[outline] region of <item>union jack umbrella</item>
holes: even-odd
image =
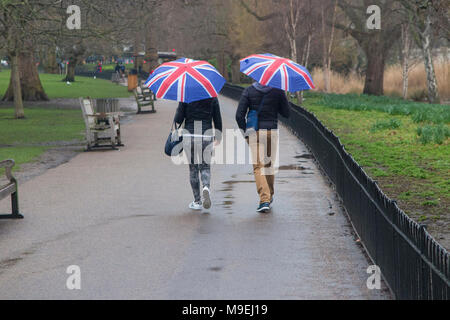
[[[216,97],[222,88],[226,81],[222,76],[212,65],[205,61],[198,61],[186,58],[182,58],[174,61],[165,63],[154,70],[145,83],[145,86],[149,88],[155,93],[157,98],[189,103],[195,101]]]
[[[315,88],[311,76],[306,68],[288,59],[269,54],[254,54],[245,58],[240,61],[240,71],[249,76],[261,84],[271,87],[280,89],[291,92],[314,89]]]

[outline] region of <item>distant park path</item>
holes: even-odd
[[[366,286],[368,262],[358,244],[332,190],[308,154],[306,147],[285,128],[281,128],[280,163],[282,169],[277,177],[274,210],[269,214],[256,213],[257,197],[250,166],[236,165],[215,165],[212,174],[213,207],[209,215],[191,211],[186,207],[192,199],[187,167],[174,165],[162,152],[176,106],[173,102],[157,101],[157,114],[138,115],[122,127],[125,147],[118,151],[81,153],[70,161],[19,186],[21,210],[25,217],[24,221],[0,221],[0,299],[301,299],[388,299],[389,295],[383,290],[368,290]],[[81,290],[67,290],[66,285],[66,270],[71,264],[81,267]],[[225,128],[233,128],[236,102],[227,98],[220,98]],[[9,212],[9,201],[1,201],[0,212]]]

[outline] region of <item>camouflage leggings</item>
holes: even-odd
[[[210,168],[209,159],[203,159],[203,156],[207,147],[210,146],[212,142],[207,140],[202,142],[194,142],[191,139],[191,146],[186,150],[190,150],[190,162],[189,166],[190,176],[190,182],[193,192],[194,196],[194,200],[197,202],[201,201],[200,182],[201,179],[202,187],[210,187],[211,172]],[[201,148],[199,147],[195,151],[194,144],[196,143],[202,143]],[[199,153],[203,153],[200,155]]]
[[[193,192],[195,201],[197,202],[201,201],[200,185],[200,181],[199,176],[200,176],[202,183],[203,187],[206,187],[205,186],[209,188],[210,184],[210,176],[211,178],[210,169],[210,165],[208,164],[191,164],[189,165],[190,173],[190,182]]]

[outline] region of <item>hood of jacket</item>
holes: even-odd
[[[253,87],[254,87],[259,91],[263,93],[267,93],[272,90],[272,88],[267,86],[261,85],[260,83],[256,82],[254,84],[253,82]]]

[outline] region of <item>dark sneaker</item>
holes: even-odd
[[[257,209],[257,212],[264,212],[264,213],[270,210],[270,203],[266,202],[265,203],[261,203]]]
[[[209,188],[205,186],[203,189],[203,206],[205,209],[209,209],[211,207],[211,203],[210,192]]]

